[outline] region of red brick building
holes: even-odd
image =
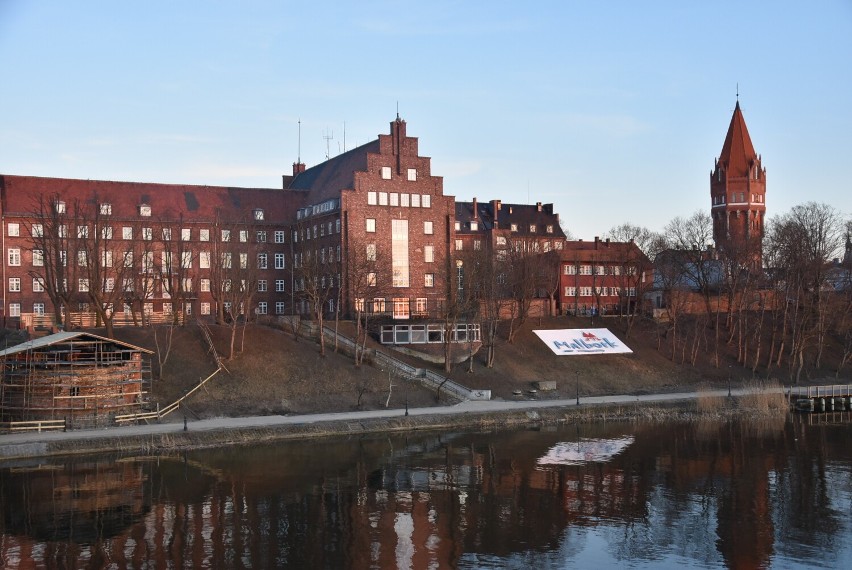
[[[722,148],[710,177],[714,240],[717,248],[721,251],[753,261],[760,267],[762,237],[764,232],[766,181],[766,171],[762,164],[761,156],[755,152],[738,100]]]
[[[562,253],[562,269],[560,273],[560,305],[564,313],[578,315],[610,315],[637,310],[644,293],[653,283],[651,262],[634,242],[613,242],[595,237],[594,241],[566,241]]]

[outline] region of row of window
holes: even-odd
[[[731,198],[729,203],[735,204],[746,203],[746,192],[735,193],[737,192],[731,194]],[[763,194],[753,193],[751,195],[751,203],[764,203],[764,198]],[[721,205],[726,203],[726,195],[713,196],[713,205]]]
[[[249,240],[250,230],[239,230],[234,232],[229,229],[221,229],[219,235],[222,242],[230,242],[234,233],[239,242],[246,244]],[[171,241],[177,234],[174,228],[163,227],[157,236],[164,241]],[[7,224],[7,232],[10,237],[21,237],[21,227],[19,223],[12,222]],[[90,225],[76,225],[76,234],[78,239],[87,239],[90,235]],[[32,238],[44,238],[44,224],[32,224],[30,230]],[[139,231],[139,237],[144,240],[153,240],[155,232],[152,227],[141,227]],[[134,226],[121,226],[121,235],[123,240],[134,240]],[[114,228],[110,226],[101,226],[99,234],[101,239],[110,240],[114,235]],[[198,241],[206,242],[211,240],[211,229],[197,229]],[[180,228],[180,241],[191,241],[193,234],[192,228]],[[268,239],[268,231],[258,229],[255,233],[255,240],[259,243],[266,243]],[[69,234],[67,224],[62,224],[57,227],[56,233],[58,238],[67,238]],[[285,231],[277,230],[273,232],[274,243],[285,243]]]
[[[479,231],[479,222],[474,220],[467,223],[467,229],[471,231]],[[535,224],[529,224],[528,229],[529,233],[537,233],[538,226]],[[519,232],[519,225],[516,223],[510,223],[510,232]],[[545,226],[545,233],[552,234],[554,230],[554,226],[550,224]],[[456,220],[454,228],[457,232],[462,230],[462,222]]]
[[[431,195],[427,194],[412,194],[404,193],[367,191],[367,205],[420,208],[431,208]]]
[[[622,271],[622,266],[586,265],[565,265],[563,271],[565,275],[621,275]],[[626,269],[626,275],[636,275],[636,266],[628,266]]]
[[[21,303],[9,303],[8,312],[8,317],[21,317]],[[257,303],[254,313],[260,315],[267,315],[269,304],[263,300]],[[210,315],[212,306],[211,302],[201,302],[199,307],[201,315]],[[45,303],[34,303],[32,313],[40,316],[45,314]],[[286,302],[275,302],[275,314],[286,314]],[[143,315],[154,315],[154,303],[143,303]],[[162,313],[166,315],[172,315],[174,308],[172,303],[163,303],[162,308]],[[89,303],[80,303],[78,306],[79,311],[87,313],[90,309]],[[184,309],[184,313],[188,315],[192,315],[192,303],[186,303]],[[124,304],[124,314],[129,318],[132,312],[130,305]],[[222,306],[227,314],[231,311],[231,303],[225,301]],[[334,312],[334,300],[330,300],[329,305],[329,311]],[[239,314],[243,314],[242,307]],[[107,312],[112,312],[108,307]]]
[[[147,204],[140,204],[138,207],[138,214],[142,217],[150,217],[152,214],[152,207]],[[67,209],[65,201],[55,201],[53,205],[55,213],[60,214],[67,214]],[[112,207],[111,203],[99,203],[99,214],[105,216],[112,215]],[[265,218],[265,214],[264,210],[260,208],[253,209],[253,219],[257,221],[263,221]]]
[[[167,273],[176,268],[172,252],[160,252],[162,273]],[[144,272],[153,272],[155,268],[154,259],[154,252],[144,252],[141,256],[141,267]],[[9,266],[21,266],[22,257],[20,248],[8,248],[7,261]],[[180,253],[180,267],[184,269],[192,269],[195,256],[193,252],[185,251]],[[199,269],[211,269],[212,254],[208,251],[198,252]],[[103,268],[113,267],[114,261],[114,251],[101,251],[100,262]],[[134,251],[124,251],[121,260],[123,267],[134,268]],[[274,253],[274,269],[286,269],[286,253]],[[39,267],[44,266],[44,259],[43,250],[32,250],[33,257],[31,265]],[[225,269],[232,268],[233,253],[225,252],[220,254],[221,267]],[[257,256],[257,269],[268,269],[268,254],[260,252]],[[77,264],[82,267],[88,266],[89,258],[87,251],[77,251]],[[242,270],[248,268],[248,253],[238,253],[239,266]],[[67,252],[59,251],[60,259],[63,266],[67,266]],[[339,259],[339,245],[338,247],[338,261]]]
[[[22,278],[11,276],[8,280],[8,292],[22,292]],[[159,287],[159,281],[154,279],[145,279],[141,286],[149,292],[152,296]],[[32,292],[40,293],[45,291],[45,284],[43,278],[35,276],[32,280]],[[90,279],[80,277],[77,281],[77,292],[90,292]],[[192,292],[194,288],[194,278],[185,278],[181,280],[181,292]],[[211,279],[202,277],[198,281],[201,292],[211,292]],[[114,291],[116,279],[111,277],[104,280],[103,291],[107,293]],[[123,279],[123,291],[128,292],[134,291],[136,280],[132,278]],[[268,280],[262,279],[257,281],[257,292],[268,292]],[[162,295],[165,299],[170,297],[169,289],[171,286],[169,280],[164,280],[162,287]],[[275,292],[285,292],[285,280],[275,280]],[[228,291],[231,287],[231,279],[223,279],[223,290]],[[67,290],[67,279],[63,279],[63,290]],[[242,280],[243,288],[246,280]]]
[[[389,181],[392,177],[392,171],[391,167],[387,166],[383,166],[380,170],[381,178]],[[409,181],[417,181],[417,173],[416,169],[412,168],[408,168],[406,171],[406,179]]]
[[[566,297],[573,297],[578,296],[582,297],[599,296],[618,296],[622,295],[623,289],[619,287],[578,287],[565,287],[564,292]],[[636,292],[634,287],[626,288],[627,296],[632,297],[636,297]]]

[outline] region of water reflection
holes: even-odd
[[[283,568],[404,568],[617,566],[629,561],[632,566],[682,565],[697,567],[833,566],[849,553],[852,455],[845,442],[851,432],[848,420],[811,426],[796,417],[769,422],[588,425],[504,432],[380,436],[201,451],[177,457],[21,464],[0,469],[0,506],[3,512],[0,547],[4,567]]]

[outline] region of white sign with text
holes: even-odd
[[[607,329],[601,328],[597,329],[570,329],[548,330],[535,330],[533,331],[556,355],[576,355],[633,353],[628,347]]]

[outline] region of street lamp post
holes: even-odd
[[[580,405],[579,392],[579,370],[577,370],[576,372],[575,370],[576,388],[576,405],[578,406]]]

